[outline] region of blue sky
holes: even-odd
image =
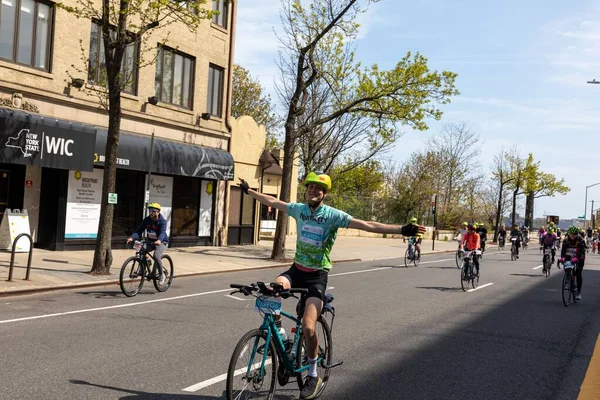
[[[424,132],[408,130],[389,154],[397,163],[406,160],[413,151],[424,148],[427,140],[436,133],[444,122],[466,121],[472,130],[480,135],[483,145],[479,159],[484,173],[489,175],[491,161],[502,146],[508,148],[516,144],[524,157],[531,151],[543,170],[564,179],[571,191],[568,195],[536,199],[534,215],[555,214],[565,218],[573,218],[583,214],[585,187],[600,182],[600,164],[594,156],[594,147],[600,143],[600,85],[587,84],[588,79],[600,79],[600,2],[589,0],[566,1],[550,0],[491,1],[487,0],[383,0],[370,5],[369,11],[360,17],[361,33],[356,43],[358,60],[367,65],[378,63],[382,69],[390,69],[409,51],[421,53],[428,58],[430,69],[458,72],[456,84],[461,94],[452,99],[452,103],[443,107],[444,115],[441,121],[428,121],[431,130]],[[273,31],[278,29],[280,3],[276,0],[239,1],[235,60],[257,77],[274,98],[273,85],[279,77],[275,62],[279,45]],[[597,200],[595,207],[600,207],[600,185],[588,189],[588,200]]]

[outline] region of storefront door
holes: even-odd
[[[249,245],[254,244],[254,239],[255,225],[254,227],[256,202],[252,197],[243,195],[239,187],[232,187],[230,194],[229,221],[227,245]]]

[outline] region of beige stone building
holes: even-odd
[[[238,169],[254,177],[254,182],[266,182],[251,169],[260,165],[260,148],[264,143],[264,128],[252,127],[261,134],[240,139],[241,151],[233,150],[234,125],[251,124],[244,120],[237,122],[230,118],[232,72],[237,0],[208,1],[206,5],[221,12],[211,20],[203,21],[196,33],[180,23],[149,32],[149,40],[128,46],[121,72],[131,78],[120,99],[123,112],[118,160],[113,245],[119,246],[143,218],[147,201],[162,203],[162,215],[167,218],[170,246],[209,245],[248,243],[238,231],[252,226],[252,242],[257,241],[260,218],[257,204],[250,224],[247,213],[241,212],[228,230],[227,223],[233,215],[228,208],[250,207],[228,187],[237,185]],[[98,225],[101,197],[108,114],[100,105],[104,90],[103,48],[99,26],[95,21],[76,17],[47,0],[5,0],[0,5],[0,214],[6,209],[27,209],[33,238],[37,246],[54,250],[94,248]],[[267,191],[276,195],[279,191],[270,184],[278,179],[266,174]],[[137,68],[137,60],[151,60],[155,61],[142,68]],[[234,166],[234,153],[246,161]],[[64,0],[65,5],[77,5],[76,0]]]

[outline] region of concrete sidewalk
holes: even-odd
[[[134,249],[113,250],[113,263],[110,275],[94,276],[89,274],[93,258],[93,250],[56,252],[34,248],[29,281],[25,280],[28,253],[16,253],[12,281],[7,281],[11,256],[10,252],[0,252],[0,296],[12,295],[66,288],[113,284],[118,284],[118,277],[121,266],[126,258],[135,255]],[[284,263],[270,260],[273,242],[268,240],[262,240],[259,245],[221,247],[203,246],[168,249],[167,253],[172,257],[174,263],[175,277],[251,269],[289,266],[291,262]],[[332,251],[333,262],[350,261],[363,261],[403,257],[407,246],[401,239],[390,239],[338,236]],[[456,242],[435,241],[435,252],[454,251],[457,246]],[[289,236],[286,240],[286,258],[293,259],[296,236]],[[424,241],[422,247],[423,254],[431,253],[432,241]]]

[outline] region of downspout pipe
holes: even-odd
[[[227,145],[227,151],[231,154],[231,143],[232,127],[230,119],[231,113],[232,91],[232,80],[234,63],[233,59],[234,57],[235,35],[235,25],[237,10],[237,0],[231,0],[230,4],[231,6],[229,29],[229,47],[228,51],[229,55],[228,60],[227,89],[225,119],[225,124],[230,136]],[[222,229],[224,229],[228,226],[229,194],[230,189],[229,184],[225,180],[226,187],[224,197],[224,223]],[[221,232],[219,239],[215,240],[215,244],[220,240],[222,245],[223,232]]]

